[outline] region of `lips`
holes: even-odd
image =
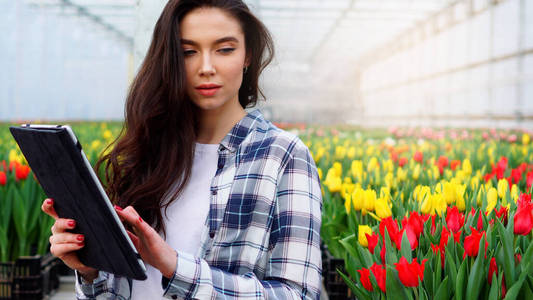
[[[215,95],[218,90],[219,90],[221,86],[216,84],[210,83],[206,83],[208,84],[202,84],[198,86],[195,88],[198,92],[200,94],[204,96],[211,96]]]

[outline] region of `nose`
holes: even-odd
[[[200,76],[211,76],[215,74],[216,72],[210,56],[209,53],[207,53],[203,55],[202,59],[202,63],[199,70]]]

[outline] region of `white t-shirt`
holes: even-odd
[[[193,162],[191,176],[188,183],[178,199],[169,205],[166,217],[163,208],[162,213],[166,230],[166,242],[172,247],[179,252],[183,252],[195,255],[200,247],[202,230],[208,214],[210,202],[210,189],[211,181],[215,174],[217,168],[219,144],[202,144],[196,143],[196,147]],[[159,270],[145,263],[147,270],[147,279],[144,281],[133,280],[132,295],[132,300],[161,299],[167,299],[162,296],[164,292],[161,283],[162,276]]]

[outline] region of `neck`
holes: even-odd
[[[197,142],[204,144],[219,144],[222,140],[233,127],[238,122],[247,114],[237,101],[237,105],[229,107],[211,110],[204,110],[200,112],[200,116],[199,125],[197,133]]]

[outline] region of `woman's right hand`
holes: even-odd
[[[51,228],[52,235],[50,237],[50,252],[55,256],[62,260],[67,266],[78,271],[79,274],[87,281],[92,282],[98,275],[98,270],[87,266],[80,262],[76,252],[76,251],[84,247],[84,235],[76,234],[66,231],[75,228],[76,224],[75,220],[59,218],[53,206],[53,199],[45,199],[41,208],[44,212],[55,219],[55,223]]]

